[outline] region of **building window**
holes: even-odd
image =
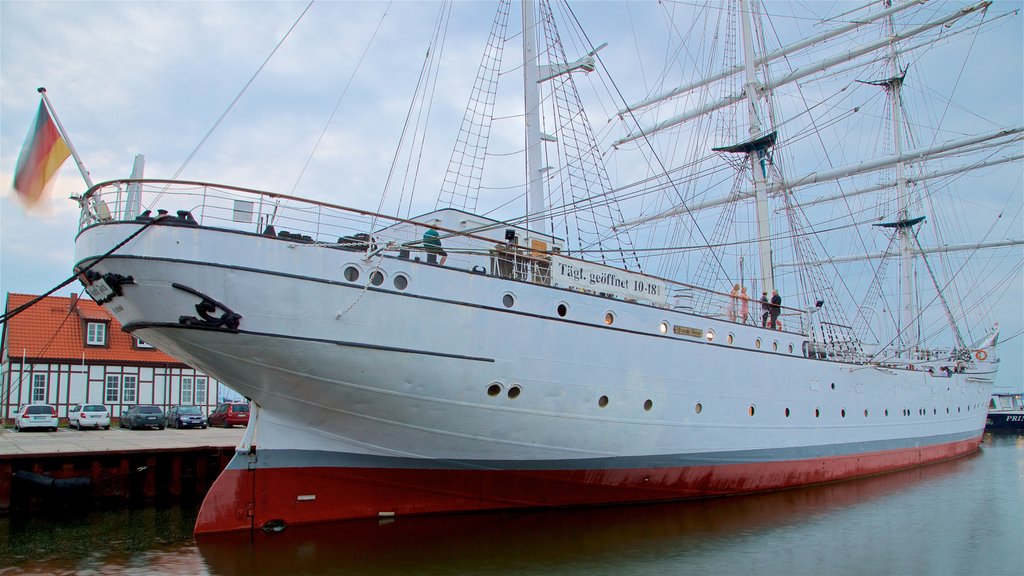
[[[133,337],[134,346],[138,349],[154,349],[154,347],[142,340],[137,337]]]
[[[106,323],[98,322],[88,322],[87,327],[86,344],[92,346],[106,346]]]
[[[137,403],[137,376],[129,375],[125,375],[123,378],[123,401],[126,403]]]
[[[106,377],[105,396],[105,403],[118,403],[119,401],[120,377],[116,375],[109,375]]]
[[[193,404],[193,379],[190,377],[182,377],[181,382],[181,394],[180,403],[184,405],[189,405]]]
[[[196,377],[195,382],[195,403],[201,405],[207,403],[207,378],[203,377]]]
[[[46,395],[47,375],[43,374],[34,374],[32,384],[32,403],[46,403]]]

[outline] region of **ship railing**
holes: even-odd
[[[124,179],[97,184],[79,199],[81,206],[80,230],[100,222],[119,221],[144,221],[159,217],[171,223],[227,229],[282,238],[301,243],[331,244],[344,249],[368,251],[378,247],[410,245],[412,250],[422,250],[422,245],[406,234],[422,233],[427,227],[412,221],[322,201],[245,188],[200,182],[148,179],[140,180]]]
[[[246,188],[195,181],[152,179],[122,179],[97,184],[78,199],[81,205],[80,230],[99,223],[137,221],[161,218],[172,224],[202,226],[276,237],[299,243],[323,244],[342,249],[371,253],[392,252],[401,257],[431,261],[433,254],[423,245],[422,236],[429,224],[322,201]],[[576,259],[557,252],[547,252],[499,242],[492,238],[430,225],[439,230],[447,256],[447,265],[485,274],[545,285],[553,285],[551,263],[553,258],[578,262],[599,273],[622,274],[622,269]],[[628,280],[647,281],[665,291],[656,298],[635,297],[604,288],[572,288],[606,297],[634,301],[738,324],[761,326],[760,301],[748,299],[746,317],[742,313],[742,301],[730,294],[639,273],[627,273]],[[804,311],[783,306],[779,328],[789,332],[805,332],[799,317]]]

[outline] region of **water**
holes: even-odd
[[[657,575],[690,573],[807,575],[831,574],[1024,575],[1024,433],[986,434],[981,452],[958,460],[904,472],[830,485],[761,495],[672,504],[529,512],[474,514],[291,527],[278,534],[224,535],[194,539],[190,533],[197,509],[190,507],[92,512],[69,511],[56,518],[0,518],[0,576],[19,574],[204,574],[545,575]]]

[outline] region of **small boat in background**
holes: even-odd
[[[986,424],[986,430],[1024,430],[1024,393],[995,393],[991,396]]]

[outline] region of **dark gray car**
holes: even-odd
[[[205,429],[208,421],[197,406],[172,406],[168,411],[166,417],[166,426],[176,428],[201,428]]]
[[[160,407],[155,405],[136,405],[129,408],[122,416],[119,425],[122,429],[126,427],[133,430],[137,428],[146,427],[156,427],[162,431],[165,426],[164,413]]]

